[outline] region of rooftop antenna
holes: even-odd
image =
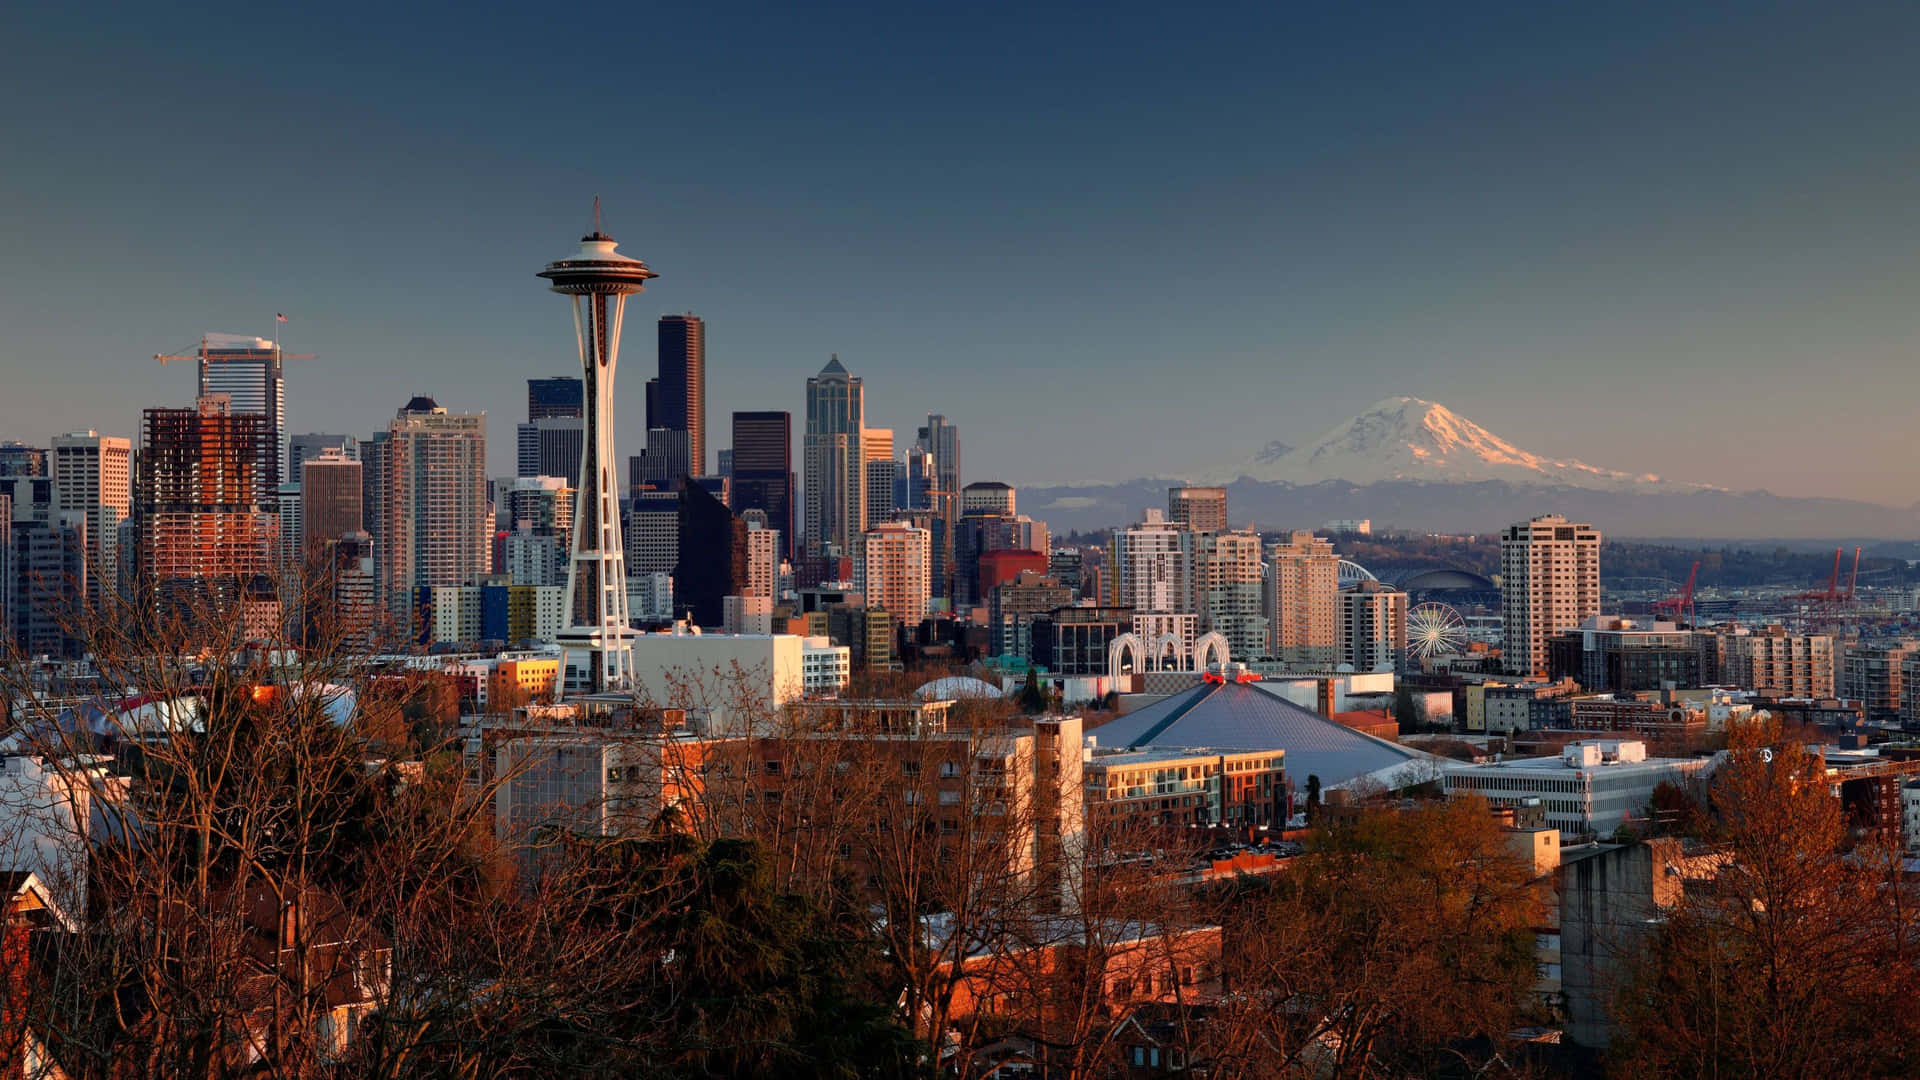
[[[594,198],[594,232],[597,236],[603,234],[601,218],[600,197],[596,194]]]

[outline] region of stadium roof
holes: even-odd
[[[1282,750],[1286,773],[1300,784],[1310,775],[1318,775],[1324,789],[1339,788],[1367,778],[1392,788],[1407,786],[1406,767],[1436,760],[1426,753],[1365,734],[1309,711],[1259,687],[1259,683],[1207,682],[1087,731],[1101,749],[1140,749],[1152,747],[1208,747],[1225,750]],[[1420,780],[1428,779],[1424,770],[1416,770]]]

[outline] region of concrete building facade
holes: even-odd
[[[1502,534],[1502,606],[1504,634],[1504,662],[1509,672],[1524,675],[1545,675],[1549,669],[1548,641],[1556,632],[1579,627],[1586,618],[1600,614],[1600,533],[1590,525],[1570,522],[1560,515],[1543,515],[1508,527]]]
[[[1266,656],[1298,666],[1330,666],[1340,661],[1338,561],[1331,543],[1305,531],[1294,531],[1287,542],[1269,548],[1267,588],[1269,640]]]

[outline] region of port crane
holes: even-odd
[[[1677,616],[1684,612],[1688,618],[1689,626],[1695,622],[1693,603],[1700,561],[1694,560],[1688,578],[1681,592],[1675,596],[1656,602],[1652,605],[1652,611],[1657,616],[1662,615]]]

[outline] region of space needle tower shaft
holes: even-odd
[[[640,260],[616,253],[616,241],[600,232],[596,200],[596,230],[581,239],[579,252],[549,265],[537,275],[549,281],[552,291],[572,297],[576,336],[583,372],[583,456],[574,504],[572,550],[566,597],[568,623],[556,639],[566,654],[564,666],[572,669],[579,658],[586,660],[582,689],[594,693],[631,688],[632,639],[619,512],[613,398],[625,298],[643,291],[646,281],[657,276]]]

